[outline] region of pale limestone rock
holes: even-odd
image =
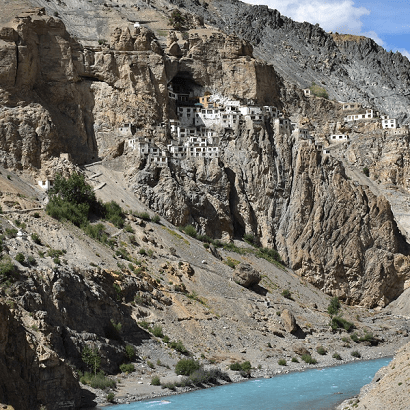
[[[291,313],[288,309],[284,309],[281,314],[281,315],[282,320],[283,318],[284,326],[287,332],[292,333],[296,331],[297,331],[298,326],[297,328],[296,320],[292,312]]]

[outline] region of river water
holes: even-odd
[[[338,366],[321,369],[311,369],[301,372],[293,372],[288,374],[276,376],[270,379],[255,379],[241,383],[237,383],[176,395],[127,404],[107,407],[111,410],[130,410],[155,409],[160,408],[164,410],[291,410],[328,410],[333,408],[342,401],[359,393],[361,387],[370,382],[378,370],[390,362],[392,358],[384,358],[375,360],[354,362]]]

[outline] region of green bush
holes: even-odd
[[[27,263],[29,266],[33,266],[37,265],[37,263],[36,259],[32,256],[31,255],[27,257]]]
[[[256,237],[251,233],[247,233],[249,234],[244,234],[243,239],[244,241],[253,246],[257,246],[258,245],[258,241]]]
[[[330,316],[336,316],[338,313],[341,307],[339,299],[336,296],[331,299],[328,307],[327,310]]]
[[[312,94],[318,97],[320,97],[328,99],[329,97],[327,92],[325,88],[319,86],[314,83],[312,83],[311,87],[310,85],[310,90]]]
[[[175,369],[175,374],[180,375],[190,376],[194,371],[199,369],[201,366],[199,362],[193,359],[182,359],[177,362]]]
[[[4,256],[0,261],[0,280],[4,281],[5,280],[11,280],[16,278],[18,272],[16,268],[16,267],[12,261],[9,256]]]
[[[215,368],[208,370],[201,369],[195,370],[187,379],[183,380],[182,385],[193,385],[197,386],[200,385],[214,383],[212,384],[217,384],[218,380],[231,381],[228,375],[219,369]]]
[[[246,361],[242,363],[241,366],[242,371],[248,372],[250,371],[252,367],[251,368],[251,363],[248,361]]]
[[[350,337],[352,341],[356,342],[357,343],[359,342],[359,338],[357,334],[355,333],[353,333]]]
[[[143,320],[144,321],[142,321],[138,323],[140,327],[142,327],[144,329],[149,329],[149,323]]]
[[[332,356],[334,359],[338,360],[342,360],[342,359],[339,353],[335,352]]]
[[[116,323],[112,318],[109,323],[104,328],[104,333],[106,338],[113,340],[121,341],[123,339],[121,338],[122,324],[120,323]]]
[[[366,177],[369,177],[369,169],[368,167],[364,167],[363,170],[362,170]]]
[[[78,226],[87,225],[89,217],[91,211],[96,213],[100,213],[100,205],[91,186],[85,182],[84,175],[77,173],[73,173],[69,178],[65,178],[60,175],[56,176],[53,187],[49,192],[49,202],[46,208],[47,213],[54,218],[60,220],[66,219]]]
[[[141,212],[141,213],[136,212],[135,215],[136,216],[148,222],[152,219],[151,218],[149,214],[150,213],[145,212]]]
[[[135,231],[131,226],[130,224],[125,224],[124,227],[124,231],[130,233],[135,233]]]
[[[158,337],[162,338],[164,336],[162,328],[160,325],[155,325],[152,330],[152,334],[156,337]]]
[[[278,362],[279,365],[282,366],[286,366],[287,364],[286,359],[279,359]]]
[[[354,327],[353,323],[347,321],[339,316],[333,316],[331,320],[330,325],[333,331],[334,331],[340,328],[341,329],[343,329],[349,332],[349,331],[353,329]]]
[[[355,357],[356,358],[360,358],[361,356],[360,352],[356,350],[351,352],[351,356]]]
[[[32,238],[33,242],[39,245],[41,245],[41,240],[38,234],[36,233],[32,233],[31,236],[31,240]]]
[[[161,219],[159,215],[154,215],[151,219],[152,222],[159,224]]]
[[[94,225],[93,224],[89,224],[83,227],[84,232],[89,236],[92,238],[97,240],[103,243],[107,243],[108,236],[105,231],[104,225],[102,223],[98,223]]]
[[[135,359],[136,355],[136,351],[134,347],[135,346],[130,345],[126,345],[125,350],[125,354],[127,358],[129,361],[133,361]]]
[[[291,292],[287,289],[286,289],[282,291],[281,295],[286,298],[288,299],[292,299],[292,297]]]
[[[178,342],[171,342],[170,341],[169,346],[174,349],[180,353],[185,354],[185,355],[189,353],[188,351],[181,341],[176,341]]]
[[[23,264],[25,260],[25,257],[23,253],[18,253],[15,258],[15,260],[21,264]]]
[[[161,384],[159,376],[153,376],[151,380],[151,385],[158,386],[162,385]]]
[[[135,371],[135,366],[133,364],[129,363],[126,364],[124,363],[119,366],[122,373],[131,373]]]
[[[185,16],[178,10],[173,10],[170,17],[168,22],[174,29],[179,31],[183,29],[184,29],[185,25],[187,21],[186,16]]]
[[[183,230],[186,234],[194,238],[198,237],[197,236],[197,232],[194,226],[190,225],[188,225],[184,227]]]
[[[108,388],[115,388],[117,383],[113,380],[107,377],[101,372],[98,373],[94,375],[88,372],[86,372],[82,377],[81,375],[80,381],[81,383],[89,385],[93,388],[96,388],[104,390]]]
[[[103,205],[105,218],[108,221],[118,228],[122,228],[124,226],[125,220],[124,214],[119,204],[114,201],[111,201]]]
[[[317,360],[313,358],[312,358],[310,354],[303,354],[301,357],[304,362],[308,364],[316,364],[317,362]]]
[[[293,357],[291,361],[295,363],[299,363],[299,360],[295,357]]]
[[[322,346],[318,346],[316,350],[318,354],[322,355],[326,355],[327,353],[326,349]]]
[[[6,228],[5,231],[6,236],[9,238],[15,238],[17,236],[18,230],[14,228]]]
[[[241,365],[239,362],[234,362],[236,363],[233,363],[229,366],[230,370],[237,371],[238,371],[242,370]]]
[[[114,403],[115,403],[115,394],[112,392],[111,392],[107,394],[106,398],[107,402]]]

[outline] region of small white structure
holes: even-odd
[[[274,126],[275,124],[275,132],[279,134],[283,134],[283,133],[287,134],[291,134],[292,130],[292,128],[290,120],[286,118],[277,118],[279,119],[275,119]]]
[[[329,155],[330,154],[330,150],[328,148],[324,148],[323,151],[323,155]]]
[[[395,119],[390,119],[389,116],[382,116],[382,128],[385,129],[393,129],[397,128],[397,120]]]
[[[38,184],[43,190],[47,191],[52,188],[54,184],[54,180],[50,179],[45,179],[47,180],[40,180],[39,179]]]
[[[310,138],[310,134],[308,129],[302,128],[297,128],[295,123],[294,127],[292,122],[291,124],[293,129],[292,135],[293,135],[298,139],[302,139],[306,140]]]
[[[138,28],[141,27],[140,23],[139,22],[135,22],[134,24],[134,28]]]
[[[376,112],[375,112],[371,109],[367,109],[365,113],[348,115],[346,118],[346,121],[354,121],[366,119],[371,119],[376,118]]]
[[[349,140],[349,136],[344,134],[333,134],[328,137],[329,143],[333,143],[344,142]]]
[[[306,97],[310,97],[311,95],[311,91],[308,87],[307,89],[303,89],[304,96]]]
[[[128,123],[126,123],[119,127],[119,133],[124,136],[131,136],[133,135],[132,130],[132,124]]]
[[[268,117],[273,118],[278,118],[279,116],[279,112],[277,108],[273,106],[263,106],[263,114]]]

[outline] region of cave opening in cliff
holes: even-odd
[[[187,71],[179,71],[173,78],[167,86],[172,89],[173,92],[179,95],[183,95],[187,96],[186,101],[196,102],[199,96],[203,96],[204,92],[204,87],[198,83],[194,80],[191,73]],[[178,98],[179,102],[184,102],[179,99]]]

